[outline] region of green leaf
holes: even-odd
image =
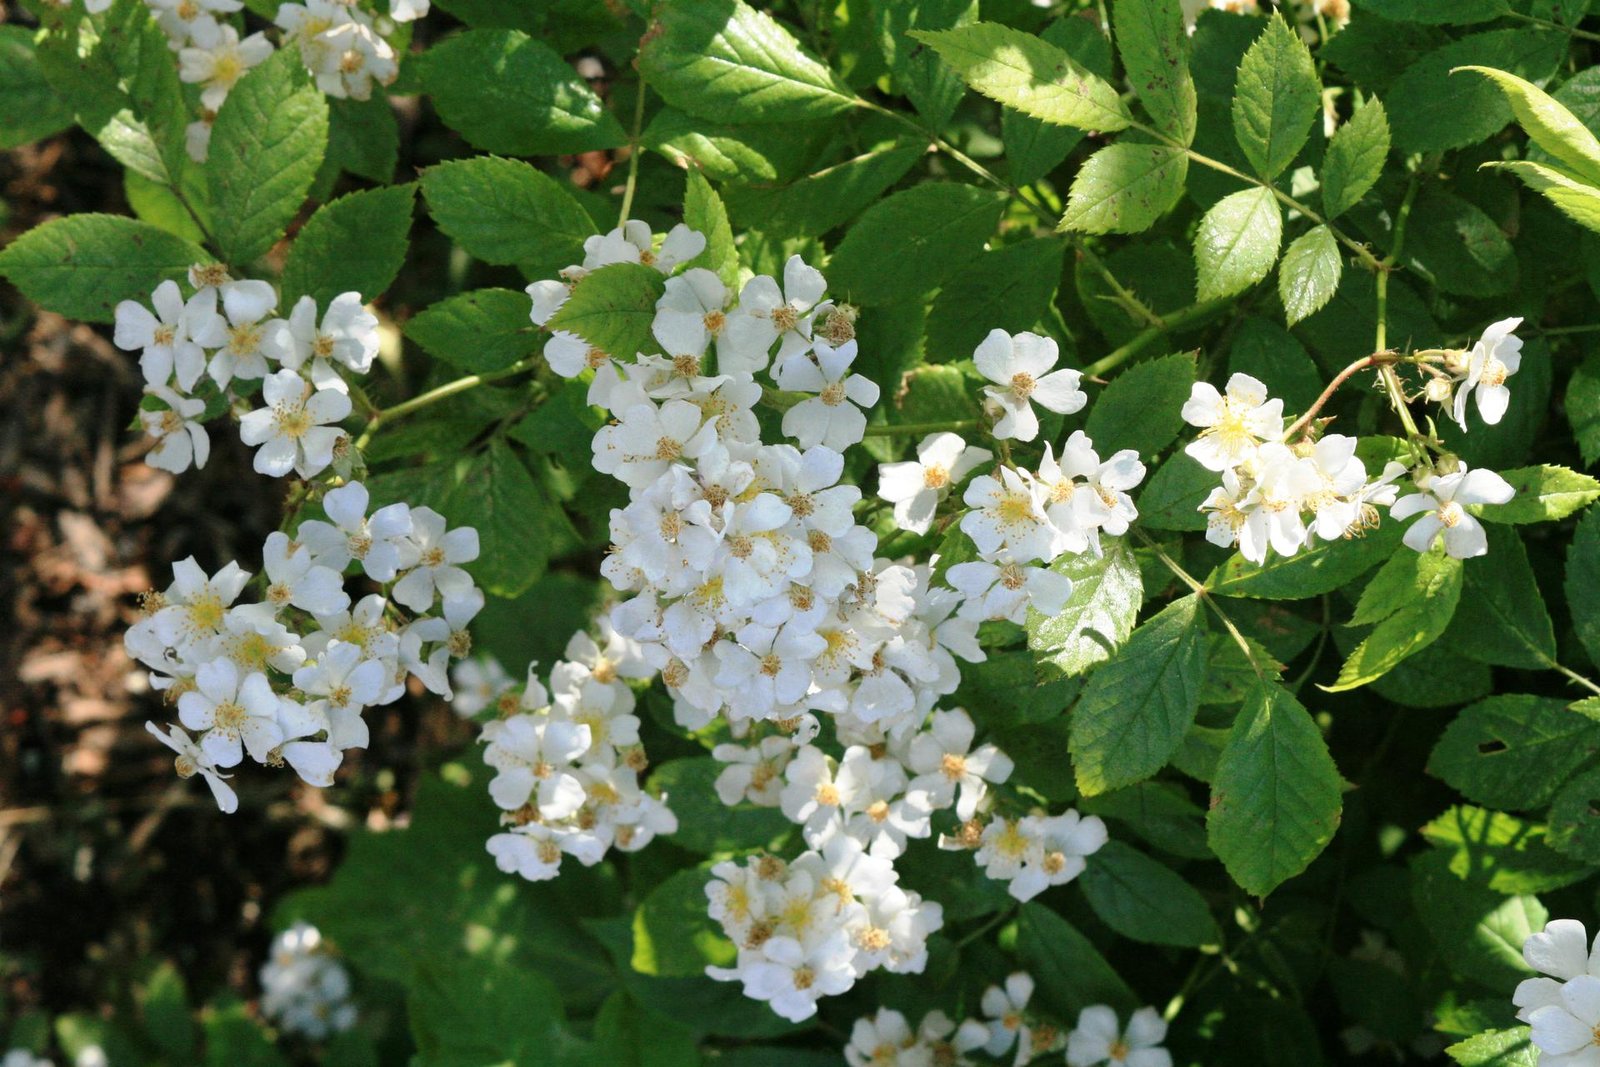
[[[1444,1050],[1459,1067],[1538,1067],[1539,1053],[1531,1040],[1531,1027],[1519,1026],[1511,1029],[1488,1031],[1451,1045]]]
[[[870,207],[846,234],[830,258],[828,274],[832,289],[863,305],[881,305],[917,298],[936,288],[958,268],[979,254],[998,224],[1004,205],[1003,198],[974,186],[949,182],[926,182],[901,191]],[[884,250],[893,247],[897,254],[886,257]]]
[[[1499,224],[1483,210],[1467,200],[1436,190],[1427,190],[1414,201],[1408,232],[1416,237],[1405,246],[1405,261],[1419,276],[1431,280],[1441,291],[1470,296],[1497,296],[1510,292],[1518,282],[1518,266],[1515,250]]]
[[[709,178],[720,182],[752,183],[786,181],[794,177],[813,147],[814,137],[803,136],[807,127],[721,124],[664,106],[654,115],[642,134],[642,143],[682,167],[696,166]]]
[[[73,111],[48,83],[38,65],[32,32],[19,25],[0,25],[0,98],[7,102],[0,112],[0,150],[11,149],[54,134],[72,125],[74,121]]]
[[[1511,161],[1507,162],[1492,162],[1484,165],[1508,170],[1529,187],[1540,193],[1570,219],[1589,230],[1600,233],[1600,189],[1578,182],[1554,168],[1529,161]]]
[[[274,928],[283,929],[298,918],[314,923],[364,977],[410,985],[419,963],[440,964],[453,958],[483,957],[502,975],[562,974],[561,995],[574,1010],[592,1010],[615,985],[615,976],[596,943],[583,932],[583,919],[616,912],[621,903],[613,875],[607,869],[564,866],[559,879],[530,893],[528,883],[499,871],[483,844],[486,836],[497,831],[499,812],[486,793],[487,773],[480,767],[475,779],[461,765],[449,766],[446,777],[430,774],[422,778],[408,828],[381,832],[362,830],[349,834],[344,855],[331,882],[286,896],[273,915]],[[370,887],[384,879],[409,887],[375,907]]]
[[[1352,118],[1338,129],[1329,143],[1319,174],[1325,217],[1332,220],[1355,206],[1374,186],[1382,173],[1390,145],[1390,126],[1381,100],[1372,97],[1356,110]]]
[[[1198,299],[1204,301],[1235,295],[1247,289],[1267,276],[1277,259],[1282,235],[1282,215],[1273,191],[1265,187],[1256,187],[1231,194],[1214,205],[1204,216],[1196,233],[1194,249],[1199,278]],[[1331,291],[1322,297],[1325,303]]]
[[[1188,37],[1183,25],[1183,14],[1178,0],[1118,0],[1113,10],[1113,24],[1119,52],[1134,90],[1162,131],[1187,147],[1193,142],[1197,120],[1197,99],[1195,85],[1188,66]]]
[[[1452,0],[1447,5],[1434,0],[1356,0],[1356,6],[1364,11],[1369,11],[1383,18],[1397,21],[1452,25],[1463,25],[1495,19],[1509,12],[1508,0]]]
[[[1175,440],[1183,426],[1180,410],[1190,394],[1196,375],[1195,355],[1179,353],[1136,364],[1116,377],[1091,404],[1085,429],[1102,458],[1124,449],[1133,449],[1148,460]]]
[[[1112,657],[1131,632],[1142,598],[1142,576],[1131,548],[1122,537],[1103,540],[1104,553],[1101,557],[1088,553],[1063,555],[1051,568],[1073,580],[1073,595],[1061,612],[1048,618],[1030,610],[1027,623],[1029,647],[1066,676],[1075,676]]]
[[[326,148],[329,122],[327,101],[322,92],[307,83],[296,49],[284,49],[246,74],[230,92],[215,121],[206,168],[211,196],[213,237],[226,262],[241,269],[266,253],[283,234],[301,207],[320,166]]]
[[[1228,355],[1228,373],[1247,373],[1266,384],[1270,395],[1283,398],[1288,411],[1305,411],[1322,392],[1325,376],[1298,339],[1277,322],[1257,315],[1248,317],[1240,323]]]
[[[1565,700],[1525,695],[1495,695],[1465,708],[1444,732],[1434,748],[1427,765],[1428,773],[1440,778],[1474,803],[1492,808],[1520,810],[1534,809],[1549,801],[1564,780],[1600,752],[1600,723],[1568,710]]]
[[[1341,781],[1324,740],[1308,712],[1289,691],[1274,683],[1262,682],[1250,692],[1227,739],[1214,778],[1207,824],[1209,843],[1235,882],[1252,895],[1264,897],[1287,879],[1301,873],[1329,842],[1340,821]]]
[[[1529,524],[1563,519],[1600,498],[1600,482],[1591,476],[1553,465],[1542,465],[1503,472],[1502,476],[1513,488],[1515,495],[1508,503],[1496,505],[1476,505],[1468,509],[1489,522],[1512,524]]]
[[[1591,355],[1575,369],[1569,382],[1564,405],[1567,417],[1585,464],[1591,466],[1600,460],[1600,355]]]
[[[1555,797],[1549,813],[1549,842],[1557,851],[1588,864],[1600,864],[1600,769],[1590,769],[1565,783]]]
[[[1033,35],[997,23],[983,22],[945,31],[913,31],[910,36],[932,47],[976,92],[1042,121],[1091,131],[1112,132],[1126,128],[1133,121],[1114,87],[1080,65],[1065,51]]]
[[[353,192],[324,205],[309,219],[293,241],[281,280],[282,304],[287,308],[303,295],[311,295],[322,307],[342,292],[355,291],[368,303],[384,293],[398,275],[408,249],[415,189],[410,183]]]
[[[1183,149],[1160,145],[1119,142],[1098,151],[1085,162],[1070,188],[1068,204],[1059,228],[1091,233],[1138,233],[1147,229],[1176,204],[1182,195],[1189,161]]]
[[[743,226],[756,227],[766,234],[811,237],[823,234],[856,216],[899,180],[926,154],[926,145],[910,139],[884,142],[868,151],[786,185],[774,186],[756,185],[725,188],[723,197],[733,218]]]
[[[1259,176],[1274,180],[1297,156],[1309,137],[1311,126],[1320,111],[1321,85],[1307,45],[1279,14],[1270,19],[1264,33],[1253,44],[1240,64],[1232,110],[1235,134],[1238,144]]]
[[[1202,895],[1172,869],[1113,839],[1092,856],[1079,880],[1086,900],[1099,918],[1119,934],[1144,943],[1192,947],[1217,943],[1221,935]]]
[[[144,991],[142,1006],[146,1031],[165,1056],[175,1063],[193,1062],[195,1055],[195,1030],[185,984],[181,974],[171,963],[165,962],[156,969]]]
[[[1443,645],[1483,663],[1534,670],[1547,669],[1555,660],[1557,650],[1552,620],[1542,598],[1521,537],[1512,529],[1491,525],[1487,527],[1489,555],[1465,562],[1463,594]]]
[[[896,89],[911,100],[930,128],[939,129],[949,121],[965,90],[961,79],[942,62],[935,53],[918,45],[908,34],[913,30],[943,30],[974,23],[978,17],[978,0],[872,0],[871,7],[879,44],[892,72]]]
[[[1527,937],[1543,928],[1548,916],[1538,899],[1529,895],[1504,896],[1479,883],[1465,881],[1450,871],[1450,858],[1437,850],[1420,855],[1412,864],[1412,902],[1443,960],[1456,974],[1500,995],[1513,983],[1531,975],[1533,970],[1524,962],[1520,951]]]
[[[205,1067],[286,1067],[288,1062],[277,1050],[267,1032],[244,1005],[229,998],[220,998],[209,1006],[202,1016],[206,1050]]]
[[[561,1001],[552,980],[541,974],[511,970],[483,960],[422,960],[407,999],[407,1015],[418,1054],[415,1063],[420,1067],[472,1067],[525,1062],[558,1063],[550,1053],[563,1040]]]
[[[1284,305],[1288,324],[1292,326],[1318,311],[1330,301],[1337,291],[1343,268],[1343,261],[1338,244],[1328,226],[1320,224],[1292,242],[1284,254],[1279,280],[1279,294]]]
[[[404,323],[404,333],[436,358],[471,373],[480,373],[503,369],[540,349],[543,336],[531,325],[529,299],[525,293],[502,289],[482,289],[459,294],[430,306]]]
[[[1590,185],[1600,184],[1600,140],[1565,107],[1536,86],[1512,73],[1492,67],[1467,65],[1456,69],[1479,74],[1489,79],[1504,93],[1515,117],[1532,142],[1551,156],[1574,177]]]
[[[1037,982],[1037,1001],[1062,1019],[1075,1019],[1083,1008],[1096,1003],[1109,1004],[1120,1012],[1132,1011],[1141,1002],[1088,939],[1058,914],[1041,904],[1031,902],[1022,905],[1019,913],[1016,946],[1017,955]]]
[[[1580,520],[1567,553],[1564,580],[1564,589],[1575,631],[1593,663],[1600,665],[1600,597],[1596,597],[1596,590],[1600,590],[1600,509],[1591,509]]]
[[[99,48],[107,55],[115,71],[117,83],[131,112],[132,123],[146,131],[165,175],[147,175],[174,185],[191,165],[185,146],[185,127],[192,117],[167,38],[148,6],[134,2],[115,6],[105,16]]]
[[[1489,65],[1535,82],[1549,78],[1567,51],[1567,37],[1535,28],[1483,32],[1464,37],[1431,52],[1407,68],[1384,97],[1395,145],[1405,152],[1441,151],[1485,141],[1513,119],[1512,108],[1495,84],[1479,78],[1451,77],[1450,71],[1461,66]]]
[[[596,1062],[615,1067],[698,1067],[702,1063],[691,1031],[647,1014],[626,991],[620,989],[606,999],[595,1019],[594,1028]]]
[[[929,362],[951,362],[969,357],[990,330],[997,328],[1013,333],[1033,330],[1048,321],[1061,276],[1066,245],[1059,238],[1033,238],[981,253],[949,277],[933,300],[926,329]]]
[[[696,171],[690,171],[687,176],[683,219],[686,225],[705,236],[707,245],[696,258],[685,264],[685,268],[702,267],[715,272],[730,290],[738,290],[740,266],[726,209],[717,193],[703,175]]]
[[[596,232],[592,219],[562,183],[522,161],[482,156],[440,164],[423,172],[421,183],[429,211],[441,229],[474,257],[490,264],[519,264],[530,277],[552,277],[563,267],[582,261],[584,240]]]
[[[183,280],[189,267],[213,259],[197,245],[147,223],[125,217],[82,212],[47,222],[16,238],[0,252],[0,271],[28,298],[43,307],[67,317],[88,322],[112,323],[117,302],[126,299],[148,302],[152,292],[163,280]]]
[[[1172,603],[1133,632],[1116,657],[1093,672],[1071,718],[1071,752],[1078,789],[1085,795],[1099,794],[1147,779],[1166,765],[1193,724],[1206,665],[1206,635],[1200,618],[1198,597],[1192,595]]]
[[[711,877],[706,870],[691,868],[678,871],[657,886],[644,898],[633,918],[634,943],[632,969],[642,974],[663,977],[703,976],[707,966],[731,966],[737,953],[735,947],[708,917],[705,888]]]
[[[1137,502],[1140,523],[1155,530],[1200,531],[1207,528],[1207,518],[1198,509],[1200,505],[1220,483],[1219,475],[1203,467],[1184,452],[1175,452],[1158,468],[1141,491]]]
[[[544,572],[549,556],[546,514],[554,507],[514,450],[501,438],[496,438],[488,449],[476,456],[451,494],[445,513],[453,525],[471,525],[479,531],[480,556],[469,568],[487,592],[510,599],[524,593]]]
[[[1076,128],[1052,124],[1011,108],[1002,108],[1000,125],[1008,176],[1013,184],[1024,184],[1037,180],[1056,168],[1085,137],[1085,132]],[[1081,67],[1109,82],[1114,76],[1111,42],[1095,21],[1069,15],[1052,22],[1040,35],[1043,40],[1066,51]]]
[[[1546,844],[1547,828],[1504,813],[1471,806],[1456,806],[1420,829],[1423,837],[1449,857],[1450,871],[1464,880],[1479,882],[1497,892],[1509,894],[1546,892],[1576,883],[1595,873],[1593,868],[1562,856]]]
[[[1207,588],[1220,595],[1275,600],[1292,600],[1321,595],[1342,588],[1383,561],[1393,557],[1403,535],[1403,526],[1390,521],[1361,537],[1321,543],[1292,557],[1271,556],[1262,564],[1254,564],[1237,554],[1213,571],[1206,581]]]
[[[743,804],[731,808],[723,804],[715,790],[715,781],[725,766],[708,756],[671,760],[653,770],[649,783],[650,791],[663,795],[678,818],[679,830],[668,838],[673,844],[697,853],[706,854],[772,847],[789,831],[791,825],[777,808]]]
[[[399,137],[398,123],[387,94],[377,93],[364,102],[348,98],[330,100],[330,124],[327,158],[348,173],[386,184],[393,180],[398,159]]]
[[[1462,562],[1437,549],[1425,554],[1407,552],[1394,556],[1378,573],[1363,592],[1353,624],[1376,624],[1371,634],[1359,644],[1342,667],[1336,684],[1325,688],[1331,692],[1345,691],[1370,683],[1413,654],[1430,645],[1447,627],[1459,602],[1463,581]]]
[[[626,143],[626,132],[575,70],[549,45],[514,29],[482,29],[463,32],[429,48],[421,59],[421,80],[442,120],[483,151],[515,155],[566,154],[613,148]]]
[[[571,295],[547,325],[550,330],[566,330],[578,335],[591,345],[628,362],[650,342],[656,303],[664,291],[664,279],[658,270],[635,263],[617,263],[588,272],[574,287]]]
[[[169,187],[151,180],[133,168],[125,168],[123,175],[123,190],[130,208],[137,217],[174,235],[199,245],[205,241],[205,234],[184,204]]]
[[[1092,798],[1085,798],[1077,806],[1084,813],[1119,821],[1137,836],[1158,850],[1174,856],[1190,859],[1211,859],[1211,853],[1206,840],[1203,811],[1189,799],[1182,789],[1171,783],[1152,781]]]
[[[793,36],[776,21],[739,0],[678,0],[660,5],[640,47],[636,65],[644,79],[667,103],[686,112],[729,123],[783,123],[822,118],[855,109],[856,96],[824,65],[803,50]]]

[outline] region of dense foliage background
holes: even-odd
[[[1065,1030],[1090,1003],[1163,1009],[1180,1064],[1426,1063],[1534,1064],[1511,1002],[1525,937],[1554,916],[1596,921],[1600,847],[1600,515],[1589,469],[1600,456],[1600,255],[1593,160],[1540,132],[1525,97],[1461,66],[1497,67],[1539,86],[1600,134],[1599,23],[1586,0],[1357,0],[1350,15],[1204,10],[1188,35],[1167,3],[875,0],[748,6],[739,0],[448,0],[397,33],[399,75],[369,99],[327,98],[283,52],[244,76],[217,116],[206,164],[192,162],[184,135],[201,108],[143,2],[121,0],[97,15],[34,1],[0,29],[0,145],[11,150],[3,251],[5,361],[129,360],[59,319],[109,325],[115,305],[211,259],[322,301],[354,288],[377,306],[387,342],[355,418],[374,500],[427,504],[483,538],[474,576],[490,594],[473,646],[509,667],[555,659],[600,603],[608,515],[627,495],[588,462],[601,413],[541,363],[522,287],[583,259],[583,241],[629,217],[706,233],[706,264],[732,284],[802,254],[859,313],[857,369],[884,389],[867,449],[878,463],[905,458],[924,428],[972,424],[980,412],[972,350],[992,328],[1043,333],[1088,377],[1089,411],[1045,418],[1044,440],[1086,427],[1104,453],[1133,447],[1150,468],[1130,535],[1065,564],[1078,588],[1063,615],[986,628],[987,662],[966,666],[956,700],[1015,761],[1014,800],[1104,817],[1113,837],[1079,880],[1019,906],[961,854],[921,848],[899,860],[902,881],[946,908],[924,975],[871,975],[798,1026],[702,973],[733,954],[704,912],[708,860],[755,849],[798,850],[793,828],[775,810],[725,810],[713,792],[715,732],[684,732],[659,686],[641,695],[654,786],[666,789],[681,829],[644,850],[533,885],[498,871],[482,843],[498,821],[469,732],[420,691],[374,723],[375,746],[325,794],[240,783],[244,810],[230,821],[141,776],[99,777],[88,792],[62,773],[61,676],[14,673],[36,643],[84,644],[58,623],[84,604],[58,591],[17,595],[22,641],[8,661],[7,803],[36,814],[0,821],[5,1043],[69,1057],[98,1044],[114,1063],[835,1064],[853,1021],[880,1008],[972,1014],[984,988],[1023,968],[1038,980],[1034,1012]],[[1515,503],[1488,510],[1489,555],[1460,563],[1400,548],[1401,523],[1260,566],[1205,542],[1197,506],[1217,480],[1184,455],[1180,409],[1193,383],[1248,372],[1299,413],[1350,363],[1377,352],[1467,348],[1492,321],[1521,316],[1526,347],[1505,418],[1464,432],[1435,408],[1419,433],[1519,488]],[[250,552],[301,491],[249,475],[246,451],[221,443],[211,467],[178,477],[163,533],[117,540],[144,570],[105,596],[101,638],[190,551],[211,568]],[[325,1047],[272,1041],[249,1007],[266,930],[312,921],[352,967],[361,1024]],[[595,344],[645,346],[660,282],[621,273],[562,322]],[[1364,370],[1321,410],[1378,460],[1407,454],[1390,395]],[[15,491],[33,523],[56,514],[48,458]],[[467,374],[495,379],[394,419],[372,415]],[[136,723],[107,752],[114,760],[166,765]],[[955,528],[890,542],[898,553],[960,552]],[[102,405],[128,426],[139,390],[115,369]],[[14,438],[38,438],[38,409],[8,399]],[[231,20],[255,29],[277,5],[251,0]],[[152,474],[132,453],[117,463],[119,485]],[[855,459],[850,473],[871,495],[875,464]]]

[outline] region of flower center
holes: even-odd
[[[736,559],[746,559],[752,554],[753,546],[751,539],[744,535],[735,535],[727,539],[728,550]]]
[[[597,370],[606,364],[610,358],[608,352],[596,347],[590,347],[587,351],[585,357],[586,366],[592,370]]]
[[[947,753],[941,759],[941,772],[949,779],[953,781],[958,780],[966,773],[965,756],[961,754]]]
[[[257,323],[247,323],[230,327],[229,334],[228,350],[234,355],[241,356],[253,353],[259,348],[262,334],[262,327]]]
[[[677,459],[682,454],[682,444],[678,441],[667,436],[663,436],[657,440],[654,458],[663,461],[671,461]]]
[[[351,533],[347,538],[347,549],[352,557],[359,560],[364,558],[371,548],[373,543],[371,536],[365,532]]]
[[[1110,1059],[1112,1063],[1118,1063],[1126,1060],[1131,1050],[1126,1042],[1120,1038],[1110,1043],[1109,1048]]]
[[[161,413],[159,424],[160,436],[166,436],[176,432],[182,428],[184,424],[183,418],[175,410],[169,409]]]
[[[446,643],[446,647],[453,658],[464,658],[470,653],[472,645],[471,634],[464,629],[452,631]]]
[[[318,332],[311,345],[312,355],[317,358],[326,359],[332,356],[335,345],[335,340],[330,334]]]
[[[808,966],[802,966],[794,971],[793,978],[794,987],[798,990],[807,990],[813,985],[815,978],[814,970]]]
[[[422,566],[434,568],[441,566],[446,562],[444,550],[438,546],[433,546],[422,553],[419,561]]]
[[[1454,501],[1448,501],[1441,505],[1437,513],[1438,519],[1445,528],[1453,528],[1462,522],[1465,517],[1465,512],[1461,505]]]
[[[821,530],[813,530],[808,533],[807,540],[809,546],[815,553],[825,553],[831,550],[831,537]]]
[[[267,597],[270,602],[280,607],[288,603],[293,594],[292,587],[284,583],[274,583],[267,589]]]
[[[353,695],[351,687],[347,685],[341,685],[334,688],[329,695],[330,702],[333,706],[342,708],[348,705]]]
[[[1033,517],[1033,502],[1030,496],[1020,494],[1010,494],[1003,498],[996,509],[1001,520],[1008,524],[1019,524],[1031,521]]]
[[[1062,851],[1053,851],[1045,855],[1042,865],[1046,873],[1053,876],[1062,872],[1066,864],[1066,857]]]
[[[314,424],[310,416],[302,405],[282,405],[277,406],[274,413],[274,421],[280,436],[296,440],[302,438]]]
[[[838,382],[831,382],[820,392],[820,399],[826,405],[831,407],[840,405],[845,399],[845,390],[843,384]]]
[[[867,808],[865,812],[871,820],[877,823],[881,823],[885,821],[888,816],[890,809],[888,803],[881,799],[876,801]]]
[[[936,465],[930,465],[924,469],[924,487],[930,489],[942,489],[949,485],[950,477],[948,470],[942,466]]]
[[[212,81],[215,85],[232,86],[237,82],[244,72],[244,65],[236,52],[230,51],[218,55],[214,61]]]
[[[1025,587],[1026,577],[1021,567],[1015,563],[1008,563],[1000,570],[1000,583],[1008,590],[1015,591]]]
[[[797,491],[787,497],[787,502],[796,517],[805,518],[815,513],[815,500],[810,494]]]
[[[701,364],[699,358],[688,355],[679,355],[674,357],[673,362],[674,373],[679,376],[687,378],[700,376]]]
[[[197,0],[181,0],[175,10],[178,18],[186,22],[192,21],[198,17],[201,12],[200,6]]]
[[[1489,357],[1480,378],[1480,385],[1495,387],[1503,385],[1509,375],[1508,369],[1502,361],[1494,357]]]
[[[176,772],[181,779],[188,779],[198,772],[198,766],[193,758],[187,755],[178,755],[174,762]]]
[[[820,805],[828,807],[837,807],[841,801],[841,796],[836,786],[831,783],[824,782],[818,785],[815,791],[815,800]]]
[[[760,660],[760,670],[763,675],[770,677],[774,677],[779,674],[782,666],[781,658],[775,653],[770,652]]]
[[[203,631],[214,631],[221,626],[225,611],[220,598],[213,593],[208,592],[192,600],[187,607],[190,622],[193,629]]]
[[[236,732],[243,724],[247,717],[247,713],[243,707],[232,701],[224,701],[216,706],[214,713],[216,728],[225,732]]]
[[[722,331],[726,323],[726,316],[722,310],[710,310],[703,316],[703,326],[709,334],[716,336]]]
[[[780,333],[792,330],[798,322],[798,314],[796,310],[787,304],[773,310],[771,314],[771,320]]]
[[[176,326],[162,323],[154,329],[152,337],[154,346],[170,346],[176,339]]]
[[[1032,376],[1024,372],[1019,372],[1013,376],[1010,382],[1011,390],[1019,401],[1026,401],[1034,391],[1037,383]]]

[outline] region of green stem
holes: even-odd
[[[1370,269],[1380,270],[1380,260],[1364,245],[1351,238],[1309,206],[1279,189],[1274,183],[1255,177],[1197,151],[1151,127],[1135,124],[1135,128],[1162,141],[1170,147],[1183,151],[1195,162],[1249,184],[1269,190],[1279,201],[1313,222],[1327,228],[1332,235]]]
[[[1511,10],[1502,13],[1504,17],[1508,17],[1541,27],[1563,33],[1571,37],[1591,41],[1600,42],[1600,34],[1595,33],[1564,25],[1558,22],[1529,14]]]
[[[1214,613],[1243,653],[1260,680],[1266,680],[1269,672],[1263,669],[1248,641],[1228,615],[1222,610],[1203,583],[1188,573],[1181,565],[1171,558],[1159,544],[1147,534],[1136,528],[1133,532],[1144,545],[1152,550],[1159,560],[1177,577]]]
[[[380,425],[391,422],[437,402],[485,384],[518,375],[536,367],[542,357],[530,356],[505,368],[495,371],[471,375],[451,381],[403,402],[374,413],[362,434],[354,443],[358,451],[364,449]]]
[[[868,426],[865,431],[865,437],[913,436],[942,432],[961,432],[974,430],[980,427],[980,420],[972,419],[935,422],[896,424],[878,424]]]
[[[1380,263],[1375,282],[1376,305],[1375,352],[1381,353],[1387,351],[1387,310],[1389,278],[1403,251],[1409,218],[1420,184],[1420,171],[1414,170],[1410,176],[1406,193],[1396,219],[1393,244],[1389,253]],[[1392,363],[1381,367],[1380,377],[1392,407],[1402,422],[1415,461],[1425,461],[1428,454],[1424,436],[1419,430],[1411,413],[1397,371]]]
[[[646,87],[644,80],[640,78],[638,88],[633,124],[629,142],[630,148],[628,170],[620,212],[619,227],[628,221],[636,189],[639,160],[641,154],[640,137],[643,121]]]
[[[1236,303],[1232,297],[1201,302],[1160,317],[1157,322],[1108,355],[1084,368],[1083,375],[1089,378],[1097,378],[1118,367],[1167,334],[1204,320]]]

